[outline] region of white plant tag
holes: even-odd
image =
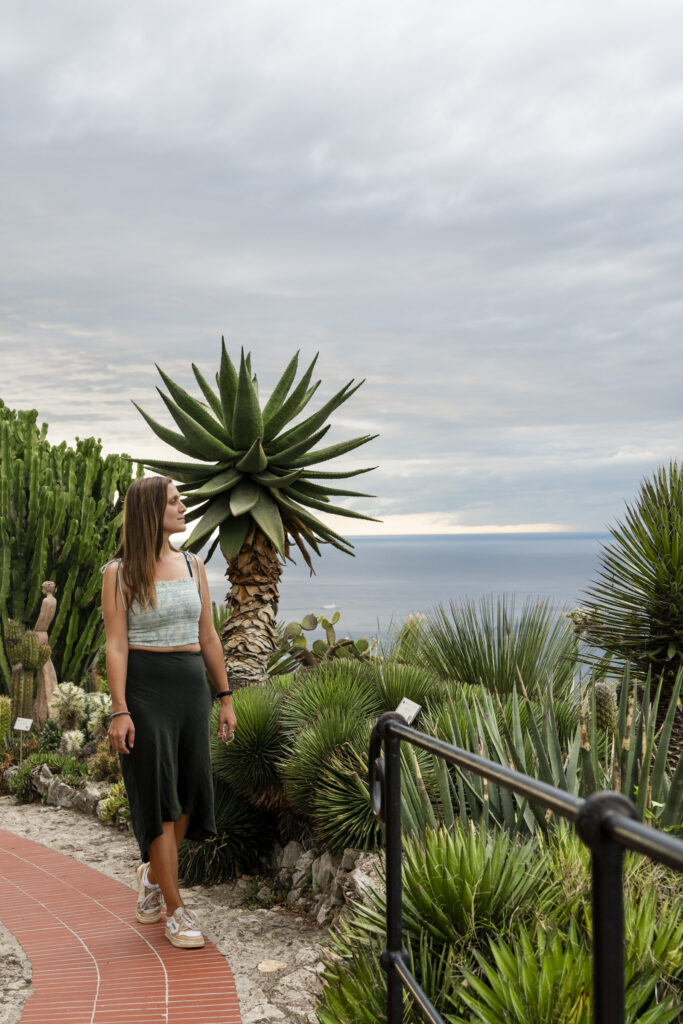
[[[18,717],[15,722],[13,727],[14,731],[26,732],[30,731],[33,723],[32,719]]]

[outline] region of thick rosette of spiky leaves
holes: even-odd
[[[180,432],[168,429],[135,405],[157,436],[196,462],[144,461],[151,471],[170,476],[178,483],[189,511],[185,521],[198,521],[184,547],[198,552],[218,529],[218,536],[206,559],[219,543],[226,560],[238,554],[255,524],[284,559],[290,538],[295,542],[311,569],[310,549],[320,554],[320,542],[352,554],[353,545],[318,518],[316,511],[357,519],[373,518],[332,503],[331,497],[373,497],[367,494],[329,485],[328,481],[350,478],[376,467],[337,472],[313,469],[370,441],[378,435],[364,435],[323,448],[317,446],[331,426],[326,421],[364,382],[349,382],[315,412],[293,425],[310,401],[321,382],[311,383],[317,355],[297,383],[298,353],[292,358],[263,408],[259,402],[257,378],[252,376],[250,355],[242,352],[238,372],[223,342],[221,362],[215,391],[193,363],[192,369],[205,401],[198,401],[157,367],[169,393],[158,390]]]

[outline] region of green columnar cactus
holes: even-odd
[[[13,724],[17,717],[31,718],[35,677],[35,670],[25,670],[20,667],[12,673],[13,687],[11,697],[11,718]]]
[[[9,620],[5,633],[7,655],[10,665],[14,665],[21,662],[22,652],[22,640],[24,633],[23,627],[17,622],[13,620]]]
[[[11,709],[11,702],[9,697],[5,696],[0,696],[0,753],[2,753],[6,747],[8,737],[11,737],[12,726]]]
[[[55,447],[47,441],[47,425],[37,428],[37,411],[12,411],[0,400],[0,624],[5,645],[0,645],[0,690],[7,689],[14,652],[10,619],[25,623],[34,622],[42,598],[41,585],[46,578],[55,581],[59,609],[50,629],[53,662],[59,678],[80,678],[92,654],[103,642],[103,628],[97,598],[101,582],[99,567],[116,552],[124,495],[134,473],[128,456],[102,456],[100,442],[93,438],[77,439],[75,449],[63,442]]]
[[[39,644],[37,634],[33,631],[27,630],[22,637],[21,662],[25,670],[37,670],[39,658]]]

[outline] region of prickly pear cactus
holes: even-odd
[[[0,696],[0,754],[6,749],[8,739],[11,739],[12,726],[11,711],[11,699],[5,696]]]
[[[367,660],[371,657],[375,641],[364,638],[354,641],[348,637],[337,638],[334,627],[341,617],[338,610],[331,619],[313,614],[306,615],[300,622],[291,622],[286,625],[281,642],[269,662],[268,671],[270,675],[277,675],[293,671],[298,667],[313,667],[323,661],[333,658],[349,658],[359,660]],[[309,650],[304,632],[314,631],[319,625],[325,632],[325,639],[320,638],[314,639]]]

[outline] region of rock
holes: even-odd
[[[49,782],[46,793],[46,803],[53,806],[65,808],[71,807],[76,791],[58,778],[57,776]]]
[[[292,888],[287,894],[285,898],[286,903],[290,906],[294,906],[301,898],[301,889],[297,888]]]
[[[254,1007],[241,1017],[244,1024],[257,1024],[262,1021],[277,1020],[281,1020],[285,1019],[285,1014],[272,1004],[264,1003]]]
[[[292,872],[303,852],[301,845],[297,842],[293,840],[288,842],[283,851],[280,867],[286,869]]]
[[[321,927],[325,927],[330,925],[334,917],[334,907],[330,899],[326,899],[321,904],[315,916],[316,923]]]
[[[260,901],[267,901],[273,897],[273,892],[271,887],[267,885],[261,886],[256,895],[256,898]]]
[[[356,868],[347,875],[341,885],[345,899],[350,900],[357,899],[363,901],[371,891],[381,891],[382,887],[381,882],[374,876],[366,873],[359,868]]]
[[[348,872],[354,868],[358,859],[361,855],[362,851],[350,848],[346,848],[343,853],[340,866],[343,871]]]
[[[74,809],[87,814],[94,814],[101,797],[101,792],[98,787],[90,786],[86,786],[83,790],[77,791],[73,799],[72,805]]]
[[[284,852],[283,848],[277,841],[273,847],[270,857],[265,857],[261,858],[261,862],[266,870],[278,871],[282,866],[282,860]]]
[[[326,852],[314,860],[311,866],[313,893],[326,891],[335,875],[341,859],[328,852]]]
[[[9,766],[5,771],[3,775],[3,780],[5,785],[8,786],[11,779],[17,774],[19,770],[18,766]]]
[[[311,871],[312,865],[317,856],[317,851],[313,850],[308,850],[301,855],[296,864],[292,874],[292,888],[300,888],[305,881],[307,877],[311,878]]]
[[[281,970],[287,966],[286,962],[279,960],[270,959],[263,961],[256,966],[258,970],[263,973],[269,973]]]
[[[50,783],[54,777],[52,772],[46,763],[31,772],[31,783],[32,787],[38,794],[43,795],[47,792]]]
[[[107,802],[107,798],[103,798],[98,801],[96,808],[96,815],[100,820],[105,820],[105,806]]]

